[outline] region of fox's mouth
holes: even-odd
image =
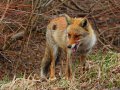
[[[75,53],[76,52],[78,48],[78,44],[75,44],[73,48],[72,46],[72,52]]]
[[[79,46],[83,45],[82,42],[76,42],[78,43],[74,44],[75,45],[71,48],[73,53],[77,52],[77,51],[79,47]]]

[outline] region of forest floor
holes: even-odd
[[[43,56],[45,48],[45,40],[44,35],[36,33],[36,34],[31,35],[29,42],[17,41],[13,46],[15,47],[11,49],[1,52],[1,56],[0,57],[1,58],[0,63],[0,84],[1,90],[108,90],[110,89],[115,90],[119,90],[120,88],[120,54],[108,50],[104,50],[103,48],[98,49],[94,48],[91,54],[88,56],[87,61],[87,68],[84,74],[80,71],[81,66],[79,64],[78,60],[74,60],[73,63],[73,79],[70,81],[64,80],[62,76],[61,78],[58,73],[59,73],[60,66],[59,64],[56,68],[56,72],[57,80],[51,82],[48,80],[43,80],[39,78],[40,74],[40,66],[41,60]],[[39,35],[39,37],[34,37],[37,35]],[[27,43],[29,44],[24,44]],[[60,58],[63,59],[65,58]]]

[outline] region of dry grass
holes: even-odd
[[[1,90],[108,90],[114,88],[114,90],[118,88],[120,88],[120,54],[112,52],[110,52],[110,51],[103,54],[103,52],[98,50],[96,54],[91,54],[88,58],[87,64],[89,68],[88,68],[84,74],[81,74],[80,67],[76,60],[73,69],[75,70],[75,74],[73,79],[71,81],[67,81],[62,78],[61,79],[57,77],[58,79],[55,81],[50,82],[48,81],[44,81],[38,78],[38,76],[34,75],[35,76],[30,75],[29,77],[25,78],[25,75],[21,77],[24,77],[22,78],[16,78],[17,76],[11,81],[6,81],[5,83],[4,79],[1,84]]]

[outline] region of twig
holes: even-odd
[[[8,10],[10,1],[8,0],[7,3],[5,10],[0,20],[0,24],[4,18],[7,11]]]
[[[86,9],[80,6],[72,0],[71,1],[75,7],[85,13],[89,12],[86,10],[84,10]]]
[[[75,11],[79,11],[79,10],[72,7],[71,7],[65,3],[66,2],[62,0],[58,0],[62,3],[63,3],[63,5],[70,9]]]

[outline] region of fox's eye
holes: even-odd
[[[68,34],[68,38],[71,38],[71,34]]]

